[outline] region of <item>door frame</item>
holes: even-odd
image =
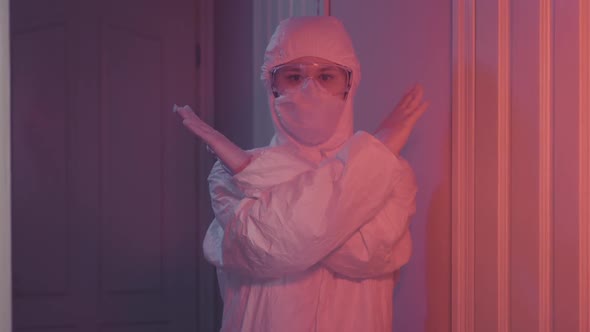
[[[194,0],[196,3],[198,24],[197,29],[200,62],[198,70],[198,88],[197,93],[198,113],[203,120],[214,127],[215,122],[215,108],[214,73],[215,69],[214,34],[214,0]],[[197,327],[199,331],[213,331],[218,329],[217,317],[222,315],[220,311],[211,316],[210,308],[218,302],[217,283],[215,269],[206,262],[199,241],[197,255],[197,310],[195,314],[198,318]],[[212,218],[208,196],[208,184],[207,177],[211,167],[212,157],[203,144],[199,144],[196,152],[197,203],[197,233],[198,241],[204,238],[209,222]],[[209,310],[201,310],[201,308],[209,308]]]
[[[0,330],[5,331],[12,331],[12,325],[11,321],[12,317],[11,252],[11,219],[10,152],[10,61],[9,0],[0,0]]]

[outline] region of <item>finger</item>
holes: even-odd
[[[185,120],[183,123],[188,130],[195,135],[201,139],[206,140],[206,139],[210,134],[207,129],[193,123]]]
[[[181,107],[174,105],[174,107],[173,111],[177,113],[183,117],[186,117],[187,113],[184,108],[185,107]]]
[[[417,122],[419,118],[423,115],[430,105],[430,101],[426,101],[421,103],[409,117],[407,122],[411,122],[413,124]]]
[[[404,108],[406,106],[413,100],[415,91],[416,91],[417,85],[415,85],[409,90],[408,90],[398,105],[398,107]]]
[[[179,106],[175,104],[173,106],[173,112],[176,113],[182,111],[186,111],[184,110],[191,112],[193,111],[191,107],[188,105],[183,106]]]
[[[189,108],[179,108],[177,112],[178,112],[180,116],[184,119],[201,119]]]
[[[192,119],[183,119],[183,124],[201,132],[201,133],[208,132],[210,128],[208,125],[197,119],[198,120]]]
[[[200,119],[196,118],[194,119],[187,119],[183,120],[183,124],[188,127],[192,131],[203,139],[207,139],[209,137],[215,136],[219,134],[216,130]]]
[[[187,113],[184,111],[180,112],[179,113],[183,119],[184,120],[189,120],[194,122],[198,122],[200,119],[196,117],[192,114],[191,113]]]
[[[186,106],[182,107],[183,110],[189,113],[195,114],[196,116],[196,114],[192,108],[188,105],[184,105]]]
[[[423,97],[424,95],[424,91],[421,85],[419,83],[416,87],[414,95],[414,97],[411,102],[407,105],[408,108],[413,109],[419,106],[422,102]]]
[[[182,121],[183,125],[190,129],[194,132],[195,131],[200,131],[200,126],[195,122],[189,119],[186,119]]]
[[[430,107],[431,103],[430,101],[424,101],[420,107],[419,106],[418,113],[421,115]]]

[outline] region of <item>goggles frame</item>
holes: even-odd
[[[320,63],[315,62],[311,63],[284,63],[273,67],[270,71],[271,85],[271,89],[273,94],[275,98],[281,95],[275,84],[277,72],[281,69],[288,66],[304,66],[333,66],[343,70],[346,74],[346,86],[343,92],[345,98],[347,97],[352,85],[352,71],[349,67],[335,63]]]

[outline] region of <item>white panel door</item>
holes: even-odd
[[[171,110],[174,103],[194,105],[196,88],[195,39],[196,10],[194,0],[99,0],[57,1],[20,0],[11,2],[12,40],[12,148],[14,331],[191,331],[196,329],[197,211],[195,141],[181,126]]]

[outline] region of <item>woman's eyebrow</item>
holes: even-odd
[[[319,70],[322,71],[331,71],[338,70],[338,68],[334,66],[326,65],[328,66],[325,66],[319,67]]]
[[[297,66],[292,66],[294,67],[286,67],[281,71],[290,72],[301,72],[302,70],[301,68]]]

